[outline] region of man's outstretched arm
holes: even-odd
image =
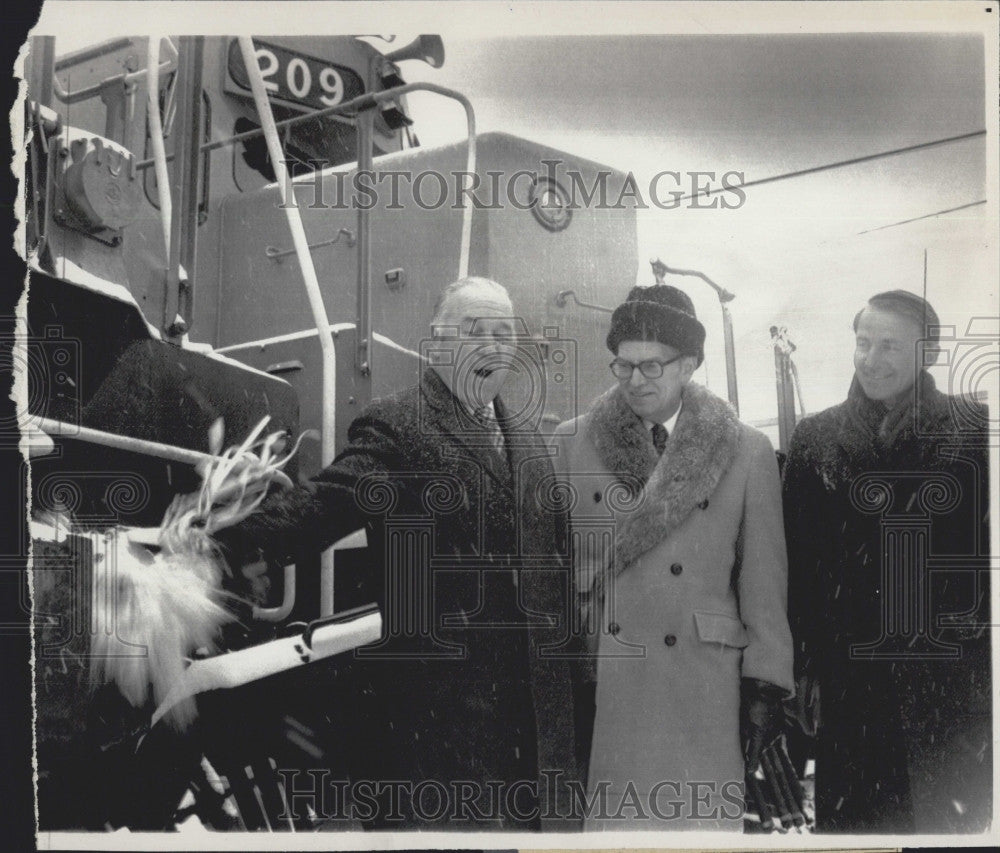
[[[332,463],[307,482],[292,489],[270,495],[255,512],[238,524],[218,532],[215,538],[228,562],[234,568],[261,558],[278,563],[292,563],[298,554],[322,551],[347,534],[367,524],[373,517],[356,500],[356,488],[361,479],[374,473],[399,470],[402,464],[399,434],[381,412],[370,410],[357,418],[348,431],[349,444]]]

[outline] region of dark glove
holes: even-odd
[[[821,724],[820,686],[818,680],[811,676],[803,675],[796,680],[796,694],[794,698],[786,700],[786,718],[798,725],[802,732],[809,737],[815,737]]]
[[[748,775],[753,773],[759,768],[762,751],[776,740],[783,730],[784,716],[784,700],[787,695],[787,690],[768,682],[753,678],[743,678],[741,684],[741,705],[740,734],[744,750],[745,770]]]

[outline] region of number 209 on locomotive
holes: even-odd
[[[272,100],[294,106],[318,109],[333,106],[364,93],[364,84],[359,75],[350,68],[261,40],[254,40],[255,51],[266,91]],[[228,46],[227,71],[224,88],[228,92],[245,95],[250,92],[250,82],[237,41],[233,39]]]

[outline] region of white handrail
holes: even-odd
[[[63,86],[58,78],[57,73],[53,71],[52,82],[54,95],[61,101],[69,104],[78,103],[100,94],[103,83],[99,83],[78,91],[71,92]],[[156,68],[156,72],[166,71],[176,62],[178,55],[177,49],[169,38],[164,38],[167,44],[167,52],[171,56]],[[147,73],[147,69],[141,69],[134,72],[130,72],[121,76],[122,84],[131,84],[143,78]],[[115,39],[106,43],[114,48]]]
[[[375,104],[395,99],[414,91],[425,91],[441,95],[456,101],[462,106],[466,114],[468,143],[467,147],[466,174],[475,174],[477,163],[477,143],[475,113],[470,100],[460,92],[429,82],[416,82],[386,90],[371,93],[366,97]],[[467,202],[465,193],[461,193],[463,213],[460,244],[459,278],[466,278],[469,273],[473,204]]]
[[[153,154],[161,221],[167,258],[170,258],[170,242],[172,207],[166,156],[159,102],[159,59],[160,39],[151,35],[148,41],[147,51],[148,89],[148,104],[147,113],[150,137],[153,149]]]
[[[149,72],[159,74],[159,72],[164,71],[176,63],[178,57],[178,53],[177,49],[169,37],[162,37],[162,39],[158,39],[157,50],[157,64],[148,64],[146,69],[140,69],[125,75],[125,82],[128,83],[139,80]],[[162,64],[158,64],[159,56],[159,48],[162,42],[165,42],[169,56]]]
[[[235,651],[192,661],[151,716],[151,727],[155,725],[172,706],[184,699],[210,690],[229,689],[375,642],[382,636],[382,615],[376,610],[345,621],[321,626],[304,634],[282,638]]]
[[[211,461],[215,458],[210,454],[181,447],[119,434],[44,417],[36,417],[26,413],[26,421],[21,425],[25,436],[39,430],[51,437],[61,437],[154,457],[185,464],[194,465]]]
[[[294,606],[296,595],[296,569],[294,564],[290,564],[283,567],[283,595],[281,605],[269,608],[253,606],[252,615],[254,620],[270,622],[280,622],[287,618]]]
[[[331,462],[335,453],[336,354],[334,343],[328,330],[330,325],[292,185],[285,166],[282,149],[251,37],[241,35],[238,40],[267,147],[277,181],[297,258],[302,275],[322,351],[321,424],[321,463],[324,467]],[[325,616],[333,614],[333,549],[327,549],[321,557],[321,590],[320,613]]]

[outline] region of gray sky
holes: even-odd
[[[865,34],[613,36],[449,39],[444,68],[425,72],[412,62],[408,74],[458,84],[473,99],[484,127],[505,126],[557,146],[574,137],[600,160],[622,169],[665,168],[665,161],[686,168],[744,169],[758,177],[983,128],[983,42],[978,36],[958,34]],[[428,142],[444,137],[444,124],[422,131]],[[646,142],[645,151],[622,146],[622,138]]]
[[[831,33],[819,34],[538,37],[516,38],[476,37],[446,41],[446,63],[439,71],[408,62],[407,79],[427,79],[460,89],[473,100],[481,130],[505,130],[636,174],[640,188],[659,170],[743,171],[749,181],[985,129],[984,40],[979,34]],[[945,322],[965,327],[972,313],[997,313],[997,291],[986,205],[891,229],[884,226],[986,199],[986,138],[978,138],[749,189],[746,203],[738,211],[675,210],[639,212],[639,283],[652,281],[646,260],[657,255],[673,266],[699,269],[738,295],[733,305],[743,413],[753,420],[774,416],[775,409],[773,357],[768,345],[770,325],[787,325],[794,340],[808,408],[814,410],[842,400],[851,376],[851,317],[871,293],[896,287],[922,291],[924,249],[928,250],[928,293]],[[464,121],[455,106],[418,94],[411,102],[423,145],[464,138]],[[710,348],[702,378],[719,391],[725,391],[719,310],[713,295],[694,279],[674,280],[692,294],[709,330]]]

